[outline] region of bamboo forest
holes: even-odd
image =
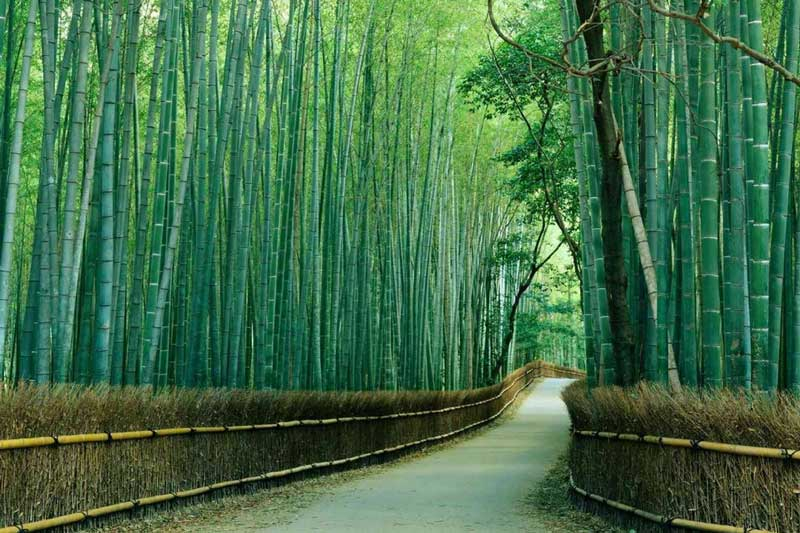
[[[3,0],[0,32],[3,92],[0,149],[4,235],[0,273],[0,374],[9,382],[301,389],[457,389],[483,385],[527,361],[533,342],[556,346],[563,359],[577,359],[582,340],[573,312],[579,304],[578,282],[563,279],[554,299],[527,299],[523,307],[553,308],[550,321],[568,334],[564,337],[529,319],[527,350],[502,349],[511,303],[535,253],[549,254],[559,240],[545,211],[503,188],[515,171],[499,157],[513,147],[502,134],[509,120],[490,117],[486,105],[472,113],[463,95],[479,89],[461,87],[471,56],[485,42],[484,5],[470,8],[474,20],[469,27],[455,19],[456,1],[432,8],[401,1],[209,1],[29,3]],[[526,237],[542,232],[537,252]]]
[[[120,531],[439,531],[639,533],[671,531],[798,533],[800,521],[800,177],[797,92],[800,85],[800,0],[0,0],[0,533],[124,525]]]
[[[800,225],[796,221],[794,146],[800,8],[790,1],[556,1],[415,4],[399,0],[207,0],[31,2],[3,0],[0,6],[0,201],[3,205],[0,270],[0,374],[5,382],[299,389],[460,389],[486,385],[542,353],[587,371],[591,385],[629,385],[641,380],[686,387],[800,390]]]
[[[789,1],[762,5],[756,0],[717,2],[530,2],[504,8],[499,22],[494,1],[461,10],[455,2],[427,7],[397,0],[310,0],[27,3],[4,0],[0,8],[0,57],[3,87],[0,127],[0,200],[4,205],[0,264],[0,367],[5,382],[314,389],[455,389],[482,385],[527,361],[535,344],[587,370],[591,383],[629,385],[641,379],[672,385],[800,390],[800,225],[795,223],[794,160],[799,8]],[[537,311],[546,307],[549,322],[532,324]],[[522,312],[522,349],[515,326],[519,307]],[[560,282],[553,299],[539,294]],[[535,275],[555,255],[549,274]]]

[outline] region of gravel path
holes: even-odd
[[[546,531],[551,530],[525,510],[525,502],[533,487],[537,486],[567,446],[569,421],[565,408],[559,397],[561,391],[571,380],[546,378],[524,400],[514,415],[503,423],[476,436],[412,461],[395,464],[334,487],[303,507],[302,512],[275,523],[274,508],[269,501],[251,506],[225,518],[223,522],[204,526],[196,522],[192,529],[199,532],[231,532],[235,531],[288,532],[451,531],[490,531],[495,532]]]

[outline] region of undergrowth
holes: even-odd
[[[569,472],[566,454],[562,455],[549,470],[540,484],[528,495],[527,502],[530,512],[549,533],[624,533],[629,530],[620,529],[602,518],[577,509],[569,496]]]

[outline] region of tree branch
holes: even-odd
[[[489,42],[489,46],[495,67],[506,88],[506,91],[513,102],[519,116],[526,125],[531,140],[537,145],[537,149],[540,159],[546,157],[540,138],[534,133],[533,128],[523,109],[511,84],[504,74],[500,66],[493,46]],[[546,200],[550,207],[557,225],[561,231],[574,258],[579,256],[579,246],[571,236],[564,220],[563,216],[557,203],[550,193],[547,185],[546,176],[543,175],[543,188]],[[552,110],[552,104],[547,100],[549,105],[547,111],[544,115],[538,136],[543,137],[545,128]],[[551,163],[550,157],[546,159]]]
[[[619,62],[620,58],[616,56],[610,56],[604,60],[596,63],[586,71],[575,67],[567,61],[561,63],[549,57],[534,52],[515,40],[504,32],[497,22],[494,13],[494,0],[487,0],[489,21],[497,35],[504,41],[511,46],[524,53],[527,57],[541,61],[555,68],[568,73],[574,76],[585,77],[591,77],[603,71],[616,70]]]
[[[718,44],[725,44],[729,45],[774,71],[784,78],[785,80],[800,86],[800,77],[790,71],[784,66],[768,56],[748,46],[739,40],[732,37],[718,34],[705,24],[702,19],[703,19],[710,4],[707,0],[701,1],[700,5],[696,14],[692,15],[686,13],[674,11],[659,6],[655,0],[648,0],[648,4],[653,11],[663,16],[691,23],[696,26],[708,37]]]

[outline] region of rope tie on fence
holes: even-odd
[[[13,526],[17,529],[17,532],[20,533],[27,533],[27,531],[23,526],[22,524],[21,524]]]
[[[702,441],[693,439],[690,439],[690,445],[692,450],[697,451],[701,450],[702,449],[700,445]]]
[[[56,448],[59,444],[59,437],[55,435],[52,435],[51,438],[53,439],[52,446],[56,446]]]
[[[800,450],[793,450],[785,448],[781,448],[781,453],[782,457],[785,461],[789,461],[795,459],[795,455],[799,453],[800,453]]]

